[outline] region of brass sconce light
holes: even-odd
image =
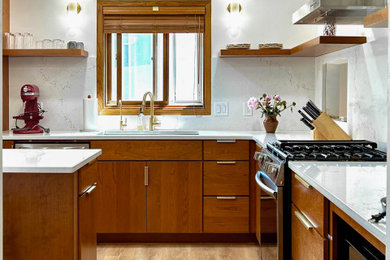
[[[240,4],[237,2],[231,2],[227,7],[228,12],[231,13],[237,13],[241,12],[242,8],[241,4]]]
[[[69,2],[69,4],[67,6],[67,12],[70,13],[79,14],[81,10],[81,7],[79,3],[77,2]]]

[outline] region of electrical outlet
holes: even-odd
[[[214,105],[214,115],[217,116],[228,116],[229,114],[229,109],[228,102],[215,102]]]
[[[243,102],[243,116],[248,116],[246,117],[253,116],[253,110],[248,108],[247,102]]]

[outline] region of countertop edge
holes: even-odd
[[[28,141],[51,140],[56,140],[63,141],[67,140],[72,141],[76,140],[81,141],[104,140],[180,140],[221,140],[225,139],[244,140],[253,141],[264,147],[267,142],[286,139],[298,140],[302,139],[307,140],[312,140],[312,134],[308,131],[292,131],[278,132],[274,134],[268,134],[263,131],[234,131],[212,130],[199,130],[199,135],[101,135],[96,132],[58,131],[51,134],[23,135],[14,135],[8,131],[3,131],[3,141]]]
[[[288,167],[295,173],[302,178],[311,185],[324,196],[330,201],[343,211],[361,226],[380,241],[381,243],[386,244],[386,234],[377,228],[366,219],[365,219],[343,202],[326,189],[320,185],[314,180],[310,177],[304,174],[290,162],[289,161]]]
[[[101,149],[91,149],[96,151],[94,154],[89,157],[84,159],[76,165],[72,167],[39,167],[35,168],[27,167],[11,167],[11,169],[7,167],[3,167],[3,173],[43,173],[62,174],[66,174],[73,173],[77,171],[86,165],[99,157],[102,153]]]

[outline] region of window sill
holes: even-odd
[[[155,115],[211,115],[211,109],[210,109],[203,107],[166,107],[162,108],[156,107],[155,110]],[[120,109],[116,107],[114,108],[104,108],[99,110],[99,115],[120,115]],[[122,114],[125,115],[138,115],[139,113],[139,107],[131,108],[125,108],[125,106],[122,110]],[[145,112],[145,116],[150,114],[150,109],[151,108],[147,107]]]

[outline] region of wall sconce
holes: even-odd
[[[79,3],[77,2],[69,2],[69,4],[67,6],[67,10],[68,14],[79,14],[81,10],[81,7]]]
[[[231,13],[237,13],[241,12],[242,8],[241,4],[237,2],[230,2],[228,6],[227,7],[228,12]]]

